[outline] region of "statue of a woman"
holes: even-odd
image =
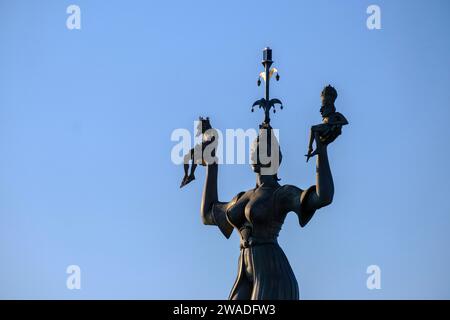
[[[217,187],[218,165],[214,163],[206,164],[207,171],[201,206],[201,216],[204,224],[217,226],[228,239],[235,228],[241,239],[237,278],[229,296],[231,300],[250,299],[258,300],[267,299],[284,299],[295,300],[299,299],[299,290],[295,276],[285,255],[277,242],[278,235],[287,214],[292,211],[298,215],[300,226],[304,227],[312,217],[317,209],[327,206],[333,201],[334,187],[327,154],[327,145],[317,139],[317,145],[316,184],[304,190],[292,185],[285,185],[281,186],[278,182],[276,171],[271,174],[262,173],[264,166],[260,160],[258,155],[252,154],[253,162],[252,167],[256,175],[256,187],[245,192],[241,192],[228,202],[219,202]],[[254,152],[260,148],[265,139],[256,139],[257,148],[253,148]]]

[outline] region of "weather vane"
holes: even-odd
[[[262,63],[265,69],[261,74],[260,72],[257,83],[259,87],[261,84],[261,77],[265,83],[265,98],[262,98],[254,102],[250,111],[254,112],[254,107],[258,105],[259,109],[263,108],[265,115],[264,121],[261,126],[262,127],[270,126],[270,110],[273,106],[273,111],[275,114],[276,110],[275,104],[280,104],[280,109],[284,109],[282,103],[279,99],[274,98],[270,100],[270,79],[275,73],[276,75],[275,80],[279,81],[280,77],[276,68],[271,68],[273,63],[272,58],[272,49],[266,47],[263,51],[263,58]]]

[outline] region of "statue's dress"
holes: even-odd
[[[229,238],[234,228],[238,231],[241,239],[240,244],[240,253],[237,277],[228,299],[234,300],[247,299],[261,300],[266,299],[280,299],[295,300],[299,299],[299,291],[297,281],[289,263],[277,240],[279,232],[288,212],[293,211],[297,213],[301,227],[305,225],[311,218],[315,212],[301,204],[309,201],[301,201],[301,197],[308,197],[315,189],[315,185],[305,192],[291,184],[277,187],[262,187],[248,191],[247,193],[241,192],[228,203],[219,202],[214,204],[212,212],[212,224],[217,225],[225,236]]]

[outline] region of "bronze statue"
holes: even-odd
[[[314,156],[318,153],[312,149],[313,141],[319,140],[323,143],[332,143],[341,133],[342,126],[348,124],[347,120],[341,113],[337,112],[334,103],[337,97],[337,92],[333,86],[329,85],[322,90],[321,97],[322,105],[320,109],[320,112],[323,118],[323,123],[318,125],[311,126],[310,137],[308,147],[308,152],[305,156],[307,157],[307,163],[311,156]]]
[[[219,201],[217,184],[218,174],[218,165],[214,157],[204,157],[206,166],[206,181],[204,187],[201,204],[201,216],[203,224],[217,226],[227,239],[235,229],[240,235],[240,255],[238,265],[238,274],[228,299],[239,300],[283,299],[294,300],[299,299],[299,291],[297,282],[288,260],[277,241],[278,235],[287,214],[292,211],[297,214],[300,226],[304,227],[313,216],[316,210],[332,203],[334,192],[334,186],[327,155],[327,145],[335,139],[316,139],[316,149],[314,153],[317,157],[316,172],[316,184],[306,189],[302,189],[292,185],[280,185],[276,170],[282,159],[281,151],[275,138],[270,123],[269,111],[277,103],[282,104],[278,99],[269,99],[269,86],[270,76],[274,73],[270,67],[272,63],[272,52],[268,47],[264,51],[263,64],[265,68],[264,79],[266,83],[266,97],[253,103],[266,111],[264,121],[260,126],[260,132],[252,147],[251,157],[252,161],[252,168],[256,175],[256,184],[255,188],[239,193],[230,201]],[[271,161],[267,162],[262,162],[261,150],[265,150]]]

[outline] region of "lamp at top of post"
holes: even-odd
[[[284,109],[282,103],[278,98],[270,99],[270,79],[275,73],[276,75],[275,79],[278,81],[280,78],[277,68],[271,68],[273,63],[272,58],[272,49],[266,47],[263,51],[263,58],[262,63],[265,70],[259,74],[257,83],[259,87],[261,83],[261,79],[263,79],[265,83],[265,97],[258,100],[253,103],[251,111],[253,112],[256,105],[259,109],[263,109],[265,117],[263,122],[259,127],[270,127],[270,110],[272,107],[275,114],[276,110],[275,104],[280,104],[280,109]]]

